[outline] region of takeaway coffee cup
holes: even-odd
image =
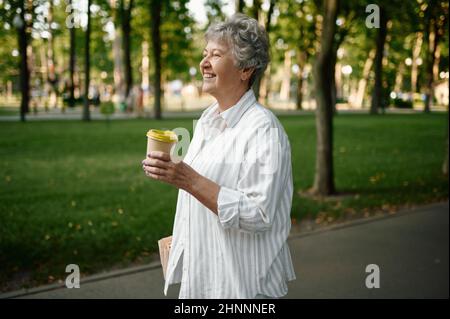
[[[170,154],[172,147],[174,147],[178,139],[177,135],[172,131],[168,130],[164,130],[150,129],[147,133],[147,150],[146,157],[152,151],[161,151]]]

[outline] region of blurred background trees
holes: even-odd
[[[218,0],[196,1],[92,0],[90,4],[91,30],[89,45],[85,40],[87,29],[87,0],[28,0],[20,1],[2,0],[0,4],[0,38],[3,44],[0,49],[1,64],[0,71],[1,104],[5,106],[21,105],[22,119],[30,111],[57,109],[62,111],[80,104],[83,100],[87,74],[85,69],[86,59],[90,60],[89,105],[97,105],[101,102],[113,103],[117,109],[125,112],[138,109],[134,106],[139,95],[143,97],[143,109],[156,118],[161,117],[162,110],[170,108],[171,96],[187,91],[198,97],[202,92],[191,93],[194,87],[199,92],[200,75],[198,69],[203,43],[203,34],[209,24],[219,21],[236,11],[241,11],[257,19],[268,30],[271,43],[272,62],[267,71],[254,85],[255,94],[269,107],[291,109],[315,109],[313,66],[318,56],[326,1],[317,0],[247,1],[228,1]],[[397,1],[379,1],[379,29],[366,26],[366,19],[371,12],[363,0],[342,1],[336,20],[336,29],[331,58],[334,74],[331,78],[333,111],[343,108],[365,108],[374,114],[388,106],[420,108],[427,112],[434,106],[445,104],[444,82],[448,81],[448,2],[436,0],[418,0],[401,3]],[[88,44],[91,54],[86,55]]]

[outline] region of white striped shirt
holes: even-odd
[[[258,295],[273,297],[281,297],[287,294],[287,282],[296,279],[287,240],[291,225],[290,215],[293,192],[291,150],[288,138],[281,124],[273,114],[256,101],[253,91],[249,89],[234,106],[219,114],[217,102],[206,109],[197,123],[192,141],[184,161],[200,174],[220,185],[218,200],[218,216],[212,212],[194,197],[179,189],[173,232],[172,246],[169,259],[164,290],[165,295],[170,284],[181,282],[179,298],[254,298]]]

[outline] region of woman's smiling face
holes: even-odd
[[[203,52],[203,58],[200,64],[200,68],[203,78],[203,84],[202,91],[210,94],[215,97],[218,97],[236,89],[242,84],[240,70],[235,66],[232,54],[230,48],[224,42],[209,41]]]

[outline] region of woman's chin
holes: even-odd
[[[203,84],[202,88],[202,92],[212,94],[214,92],[214,88],[210,85],[206,84]]]

